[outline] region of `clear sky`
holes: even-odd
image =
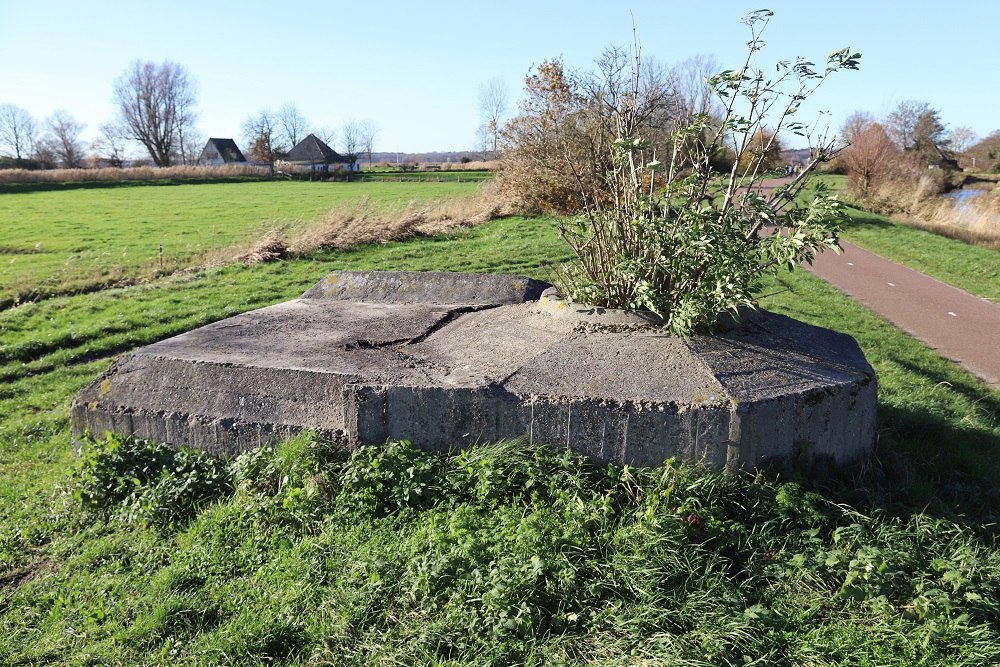
[[[161,2],[106,0],[0,0],[0,102],[22,106],[40,122],[60,108],[87,125],[86,138],[114,115],[113,82],[134,60],[173,61],[184,66],[196,81],[200,132],[207,137],[233,137],[242,145],[240,126],[250,114],[292,102],[315,127],[338,128],[348,119],[369,119],[379,127],[375,151],[473,150],[479,123],[478,90],[488,80],[498,77],[508,84],[513,112],[527,72],[544,60],[559,57],[570,67],[587,69],[608,45],[630,46],[635,26],[645,54],[667,65],[701,54],[714,55],[725,68],[738,66],[749,33],[739,18],[764,6],[776,12],[767,31],[763,63],[804,56],[820,64],[831,50],[848,47],[863,54],[860,71],[841,73],[810,104],[811,118],[824,109],[834,130],[855,109],[882,116],[903,100],[929,102],[949,127],[968,125],[981,137],[1000,127],[1000,50],[997,39],[1000,1],[980,0],[953,4],[923,0],[772,1],[578,0],[514,0],[479,2],[474,0],[278,1],[176,0]]]

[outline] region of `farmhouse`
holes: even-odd
[[[292,170],[304,170],[316,172],[345,171],[359,171],[359,163],[339,154],[313,134],[309,134],[289,151],[281,163],[284,168]]]
[[[227,164],[240,163],[247,163],[246,159],[233,139],[229,138],[209,138],[198,159],[198,164],[215,166]]]

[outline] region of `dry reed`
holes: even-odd
[[[269,168],[255,165],[234,165],[204,166],[186,165],[160,168],[151,166],[120,168],[35,170],[15,169],[0,170],[0,183],[96,182],[136,181],[178,179],[201,179],[228,178],[250,176],[268,176]]]
[[[490,161],[472,161],[464,163],[441,163],[440,167],[442,171],[496,171],[499,167],[499,161],[492,160]]]
[[[339,249],[360,245],[398,241],[421,236],[428,236],[482,223],[504,214],[487,192],[475,197],[424,202],[413,200],[403,210],[387,210],[383,207],[376,207],[366,198],[353,205],[332,208],[314,223],[279,226],[269,229],[247,248],[238,251],[232,259],[247,264],[304,256],[320,250]]]
[[[1000,197],[985,191],[979,195],[961,202],[947,198],[937,198],[920,206],[914,215],[904,220],[907,224],[971,244],[1000,249]]]
[[[972,244],[1000,250],[1000,191],[991,192],[987,189],[983,194],[961,202],[938,195],[941,189],[940,174],[928,174],[913,178],[898,178],[886,180],[853,203],[864,209],[892,217],[897,222]]]

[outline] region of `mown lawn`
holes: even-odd
[[[479,185],[467,182],[383,183],[352,183],[281,181],[252,181],[232,183],[183,184],[152,184],[139,186],[45,189],[23,192],[0,192],[0,219],[3,223],[3,236],[0,242],[0,303],[30,300],[53,293],[70,293],[129,279],[144,278],[217,259],[233,246],[244,246],[275,228],[310,224],[331,209],[366,200],[377,206],[402,208],[411,201],[428,201],[474,194]]]
[[[982,665],[1000,662],[1000,551],[997,547],[1000,467],[1000,394],[807,273],[790,274],[766,286],[765,307],[855,335],[879,376],[878,446],[871,462],[838,475],[806,480],[790,470],[727,478],[673,463],[652,471],[593,467],[561,451],[501,442],[451,456],[429,456],[400,443],[347,456],[308,436],[225,463],[134,442],[96,445],[81,459],[69,449],[69,400],[117,354],[238,312],[295,297],[332,269],[512,271],[544,279],[547,265],[568,255],[548,219],[505,219],[451,234],[253,266],[230,266],[92,294],[58,297],[0,312],[0,664],[483,665],[535,664],[848,665]]]

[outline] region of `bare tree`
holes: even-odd
[[[480,151],[482,160],[488,160],[491,148],[493,144],[493,134],[490,128],[486,123],[482,123],[477,127],[476,136],[476,148]]]
[[[639,44],[630,52],[615,46],[606,49],[596,61],[598,71],[583,79],[583,90],[588,99],[588,125],[602,128],[604,138],[616,139],[622,136],[633,136],[639,132],[655,149],[665,153],[677,117],[669,74],[658,62],[651,58],[642,59]]]
[[[279,111],[277,115],[277,120],[282,133],[282,138],[290,148],[298,144],[305,136],[308,132],[309,124],[305,117],[301,113],[296,105],[292,104],[285,104]]]
[[[938,111],[929,107],[920,114],[913,128],[911,152],[915,154],[919,160],[928,164],[941,165],[951,157],[945,153],[950,149],[950,140],[945,126],[941,119]]]
[[[5,155],[19,162],[31,156],[37,136],[37,127],[34,119],[27,111],[20,107],[9,104],[2,104],[0,108],[0,155]]]
[[[950,146],[956,153],[963,153],[976,142],[978,138],[975,132],[968,126],[960,126],[950,130],[949,137]]]
[[[365,119],[359,123],[360,129],[360,144],[362,151],[366,154],[369,168],[370,170],[372,163],[372,154],[375,140],[379,132],[379,128],[374,122],[369,119]]]
[[[850,146],[841,153],[841,158],[846,167],[851,188],[862,197],[891,177],[898,163],[900,151],[881,124],[873,122],[862,129],[854,136]]]
[[[58,161],[66,168],[78,168],[84,166],[85,148],[79,138],[85,126],[63,110],[59,110],[46,120],[50,133],[49,142]]]
[[[91,151],[105,161],[109,166],[120,168],[124,166],[126,152],[127,130],[113,120],[101,125],[99,129],[99,136],[91,143]]]
[[[916,126],[921,115],[931,109],[927,103],[913,100],[902,101],[886,118],[884,128],[888,135],[900,150],[906,151],[914,145]]]
[[[509,92],[506,84],[502,79],[495,77],[479,87],[479,108],[481,117],[492,136],[492,157],[496,159],[500,130],[508,110]]]
[[[275,162],[289,149],[280,141],[279,119],[268,109],[264,109],[257,114],[246,119],[241,128],[248,148],[247,152],[251,160],[268,164],[273,174]]]
[[[56,169],[60,164],[60,160],[57,151],[57,146],[54,139],[50,134],[42,137],[35,142],[32,156],[34,163],[44,169]]]
[[[323,128],[318,128],[313,131],[313,134],[322,141],[329,146],[333,146],[336,142],[338,133],[336,129],[331,127],[325,127]]]
[[[183,144],[183,135],[193,127],[195,117],[194,108],[195,102],[194,85],[184,67],[167,60],[161,64],[136,61],[115,82],[115,99],[119,106],[122,124],[127,127],[131,137],[143,145],[157,166],[170,166],[175,161],[175,153]]]
[[[345,157],[347,157],[352,163],[356,161],[363,144],[361,123],[352,119],[344,123],[341,130],[343,151]]]
[[[181,164],[190,165],[196,164],[201,155],[201,151],[205,144],[205,137],[192,126],[188,129],[179,132],[176,152]]]
[[[707,80],[723,69],[714,56],[702,54],[682,61],[673,66],[668,73],[670,87],[675,107],[681,121],[692,118],[696,114],[712,114],[715,110],[716,102]]]
[[[865,111],[855,111],[845,119],[840,128],[840,139],[847,144],[853,144],[863,132],[876,123],[875,118],[869,113]]]

